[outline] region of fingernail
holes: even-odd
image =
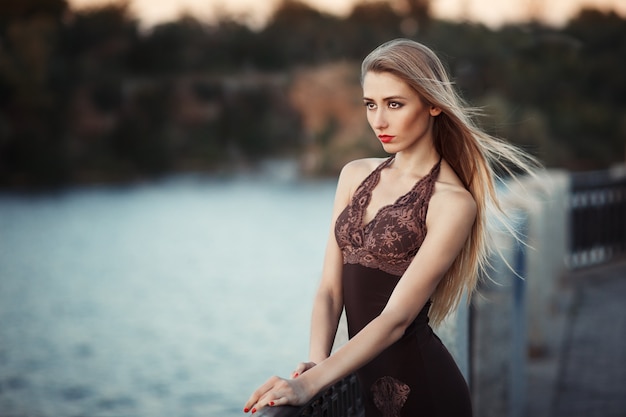
[[[274,406],[275,403],[272,401],[268,404],[271,406]]]
[[[294,375],[294,378],[299,376],[299,373],[296,372]]]
[[[251,411],[252,414],[256,413],[257,409],[256,411],[256,408],[253,408]]]
[[[248,413],[249,411],[249,409],[248,408],[244,408],[243,412],[244,410],[244,413]]]

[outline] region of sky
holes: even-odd
[[[613,10],[626,18],[626,0],[503,0],[499,1],[489,0],[432,0],[432,10],[435,17],[444,19],[477,21],[496,28],[502,24],[527,20],[531,15],[551,25],[561,25],[578,12],[582,6],[589,6],[603,10]],[[183,13],[187,12],[201,20],[214,21],[216,17],[225,14],[238,16],[252,26],[261,27],[280,0],[129,0],[133,12],[140,20],[142,26],[148,27],[161,22],[175,19]],[[300,0],[326,12],[340,15],[348,14],[356,2],[368,0]],[[71,5],[78,8],[116,2],[116,0],[68,0]]]

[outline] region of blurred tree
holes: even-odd
[[[405,15],[414,22],[415,26],[414,28],[410,28],[406,31],[413,32],[413,35],[419,32],[426,32],[431,20],[431,0],[392,0],[393,4]],[[405,24],[409,23],[405,21]]]
[[[272,49],[262,44],[260,35],[254,32],[247,26],[230,19],[224,18],[216,27],[211,29],[207,35],[207,41],[204,47],[202,67],[206,70],[214,72],[229,72],[234,69],[239,70],[272,69]]]
[[[8,1],[0,2],[0,25],[4,28],[12,22],[22,19],[28,19],[37,16],[48,16],[59,20],[68,10],[68,5],[67,0],[21,0],[19,1]]]
[[[5,133],[0,141],[0,183],[13,182],[29,182],[58,183],[67,177],[65,130],[63,115],[67,105],[67,96],[54,89],[51,81],[55,68],[62,20],[67,11],[67,3],[62,0],[25,0],[18,2],[0,2],[0,87],[7,95],[0,103],[0,133]]]
[[[170,121],[172,85],[168,81],[159,83],[151,83],[138,87],[120,121],[115,130],[111,132],[110,139],[112,143],[116,158],[114,162],[117,169],[121,170],[126,176],[133,177],[144,175],[152,175],[164,173],[172,167],[172,148],[173,140],[170,130]]]
[[[205,25],[194,18],[189,16],[183,16],[180,20],[160,24],[154,27],[148,35],[140,39],[134,49],[129,62],[131,68],[138,74],[174,74],[199,69],[204,55],[204,42],[207,38]]]
[[[390,3],[385,1],[379,1],[375,2],[367,2],[356,5],[344,23],[340,24],[338,42],[344,42],[343,52],[347,56],[358,61],[362,59],[374,48],[383,42],[405,35],[401,29],[401,18],[392,7]]]
[[[300,147],[301,131],[300,118],[294,109],[290,107],[284,89],[279,86],[273,86],[269,83],[260,82],[255,85],[246,85],[242,83],[234,83],[229,87],[223,89],[221,98],[223,108],[222,115],[216,125],[215,138],[226,152],[240,160],[255,161],[268,155],[292,152]]]
[[[607,14],[594,22],[593,13],[584,12],[564,31],[580,42],[574,58],[567,61],[565,82],[562,81],[558,94],[560,109],[546,107],[548,112],[560,113],[567,112],[569,118],[563,114],[557,120],[558,138],[560,142],[571,149],[575,158],[573,167],[583,169],[599,165],[603,166],[620,161],[624,156],[626,133],[619,127],[626,111],[626,81],[623,75],[623,70],[626,66],[626,20],[620,19],[614,14]],[[597,29],[584,33],[583,27],[587,24]],[[590,22],[585,23],[586,18],[592,18]]]
[[[0,184],[54,184],[75,180],[90,170],[131,175],[151,175],[182,166],[210,168],[229,155],[249,161],[271,154],[298,149],[304,135],[301,120],[285,96],[290,80],[300,67],[323,67],[328,62],[342,61],[358,64],[371,49],[392,38],[409,37],[428,44],[445,59],[461,92],[470,103],[485,106],[485,116],[479,120],[489,131],[538,153],[548,164],[573,169],[599,168],[622,160],[626,133],[626,79],[622,73],[626,63],[626,19],[616,14],[584,9],[563,28],[545,27],[536,21],[525,25],[510,25],[494,31],[483,25],[432,20],[429,0],[375,0],[357,3],[347,18],[325,14],[297,0],[283,0],[264,28],[255,30],[229,16],[211,25],[188,15],[141,32],[126,0],[93,8],[70,11],[66,0],[24,0],[0,2]],[[331,121],[323,134],[333,138],[339,127]],[[358,90],[357,71],[344,81]]]
[[[128,1],[124,0],[76,11],[66,19],[55,82],[59,89],[70,96],[70,105],[65,116],[68,121],[67,138],[69,149],[69,164],[75,180],[93,171],[109,170],[115,165],[115,152],[112,144],[108,139],[108,134],[115,129],[120,120],[124,104],[124,87],[128,80],[129,73],[127,63],[132,55],[132,51],[139,38],[137,23],[130,13]]]
[[[283,0],[277,9],[268,25],[260,34],[262,41],[261,47],[265,50],[268,56],[267,61],[268,67],[273,69],[286,68],[295,64],[312,64],[321,62],[335,55],[331,52],[341,43],[341,39],[334,30],[338,27],[338,18],[320,12],[305,4],[295,0]]]

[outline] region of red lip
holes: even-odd
[[[395,136],[387,135],[378,135],[379,139],[384,143],[388,143],[392,141]]]

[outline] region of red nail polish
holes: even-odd
[[[274,406],[275,403],[272,401],[268,404],[271,406]]]
[[[252,414],[256,413],[257,409],[256,411],[256,408],[253,408],[251,411]]]
[[[294,375],[294,378],[299,376],[299,373],[296,372]]]
[[[243,412],[244,410],[244,413],[248,413],[249,411],[249,409],[248,408],[244,408]]]

